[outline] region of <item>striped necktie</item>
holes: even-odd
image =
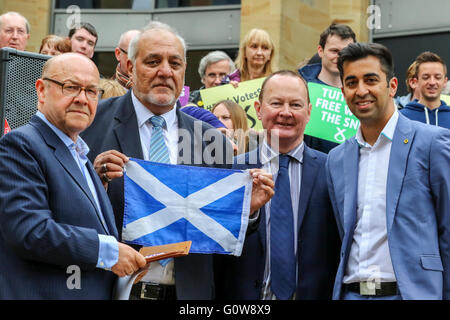
[[[165,143],[163,133],[163,127],[165,124],[165,119],[161,116],[154,116],[149,119],[153,126],[149,152],[149,160],[154,162],[165,163],[170,163],[169,152],[167,145]]]
[[[149,152],[149,160],[154,162],[165,163],[170,163],[169,152],[167,145],[165,143],[163,133],[163,127],[166,123],[164,118],[161,116],[154,116],[149,119],[153,126]],[[171,258],[167,259],[163,259],[158,262],[164,267],[173,259]]]

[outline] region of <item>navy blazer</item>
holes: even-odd
[[[326,155],[305,145],[303,160],[300,197],[298,207],[298,279],[296,293],[296,299],[331,299],[334,279],[336,273],[339,256],[340,241],[328,194],[324,169]],[[217,269],[218,297],[219,299],[230,300],[238,299],[242,300],[257,300],[261,298],[266,255],[266,236],[265,207],[263,206],[260,211],[261,219],[257,230],[246,238],[241,257],[225,256],[216,258]],[[245,164],[241,165],[234,164],[233,168],[239,169],[258,168],[262,166],[259,156],[259,148],[245,155]],[[257,164],[249,164],[249,159],[257,159]]]
[[[88,155],[93,162],[97,155],[105,151],[114,149],[130,157],[143,159],[141,143],[136,115],[132,101],[131,90],[123,96],[110,98],[100,102],[93,124],[85,131],[81,135],[91,149]],[[213,264],[211,255],[191,254],[185,257],[181,257],[174,260],[175,266],[176,290],[178,299],[212,299],[214,295],[214,287]],[[178,163],[192,165],[196,162],[194,158],[205,151],[210,142],[202,138],[205,131],[213,127],[186,114],[177,108],[176,112],[179,129],[185,129],[189,137],[180,136],[180,141],[191,138],[190,149],[180,150]],[[124,185],[123,178],[116,178],[108,184],[108,192],[114,211],[117,226],[121,234],[123,222],[124,202]],[[224,150],[218,151],[210,161],[201,158],[197,165],[230,168],[232,161],[232,147],[223,135],[219,134]]]
[[[98,234],[118,236],[110,203],[105,191],[90,162],[87,165],[96,189],[106,225],[103,225],[91,192],[82,173],[67,147],[53,131],[38,116],[33,116],[30,123],[7,134],[0,141],[0,299],[111,299],[116,276],[111,272],[96,268],[98,258],[99,246]],[[67,273],[67,267],[75,265],[81,269],[80,280],[81,289],[68,289],[67,282],[72,273]]]
[[[386,219],[388,243],[392,263],[401,297],[405,299],[450,299],[450,176],[449,172],[450,156],[450,134],[449,130],[412,121],[400,114],[393,138],[388,171],[386,197]],[[333,299],[341,299],[342,283],[348,261],[357,219],[357,203],[359,152],[359,146],[354,136],[330,152],[326,167],[328,186],[342,242],[341,259],[334,288]]]

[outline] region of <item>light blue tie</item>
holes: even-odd
[[[163,127],[166,123],[165,124],[165,119],[161,116],[154,116],[149,119],[153,126],[149,152],[149,160],[154,162],[165,163],[170,163],[169,152],[167,145],[165,143],[163,133]],[[158,261],[163,267],[167,265],[172,259],[170,258],[169,259],[165,259]]]
[[[161,116],[154,116],[149,119],[153,126],[149,152],[149,160],[154,162],[165,163],[170,163],[169,152],[164,140],[163,131],[163,127],[165,124],[165,119]]]
[[[279,159],[279,169],[275,184],[275,194],[271,200],[270,219],[270,245],[271,267],[271,290],[279,300],[291,299],[296,287],[296,264],[294,248],[294,237],[293,214],[290,187],[289,173],[288,168],[290,157],[285,154],[280,154]]]

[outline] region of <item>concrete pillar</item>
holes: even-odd
[[[320,34],[327,26],[333,22],[347,24],[354,30],[358,41],[368,41],[369,33],[366,23],[368,16],[366,11],[370,1],[368,0],[252,0],[242,0],[241,9],[241,38],[252,28],[261,28],[269,32],[275,44],[276,50],[276,61],[279,69],[296,69],[297,65],[305,59],[311,57],[316,53]]]

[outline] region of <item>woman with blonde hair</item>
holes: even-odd
[[[239,52],[235,62],[237,70],[227,76],[226,81],[231,83],[236,87],[239,82],[265,77],[276,71],[276,67],[274,61],[275,50],[273,42],[268,32],[262,29],[254,28],[247,33],[240,45]]]
[[[245,153],[249,151],[249,133],[248,120],[245,112],[243,108],[238,104],[230,100],[222,100],[215,104],[212,109],[212,113],[227,127],[226,133],[229,138],[237,145],[237,154]]]
[[[101,92],[101,99],[107,99],[111,97],[120,96],[121,96],[127,93],[127,91],[120,83],[115,80],[111,79],[100,79],[99,85]]]

